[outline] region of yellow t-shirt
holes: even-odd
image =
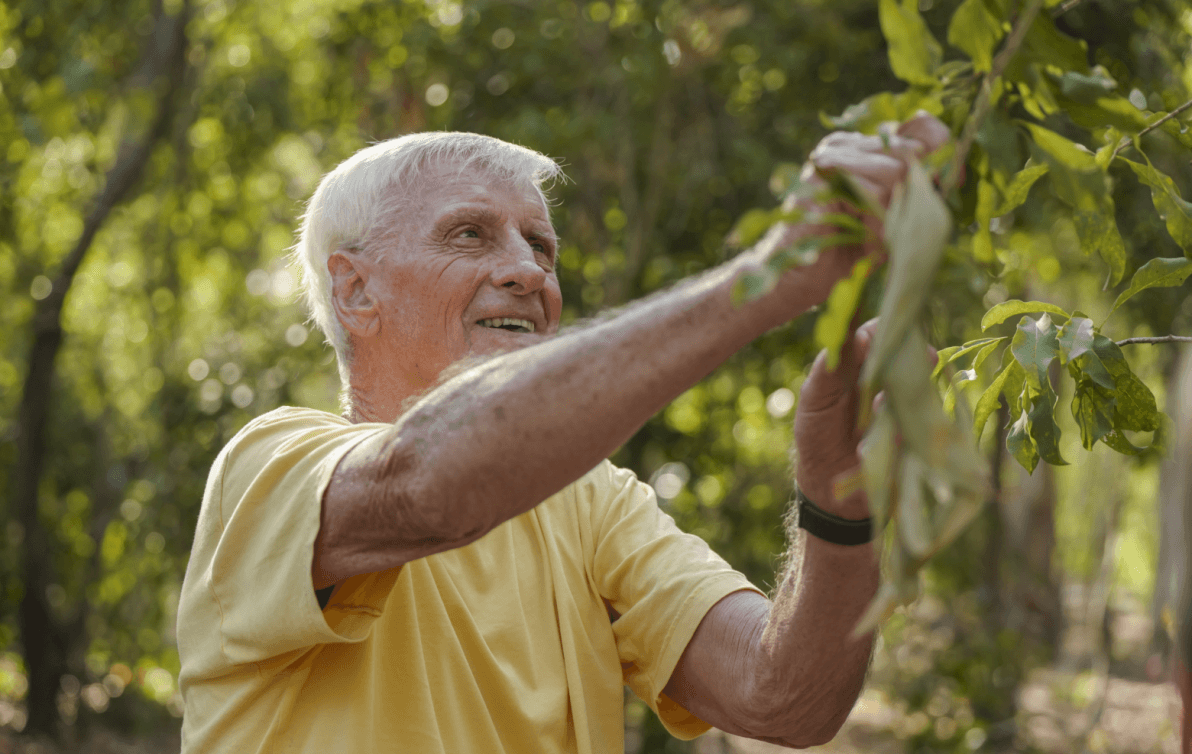
[[[323,493],[339,460],[352,446],[389,425],[350,423],[337,416],[309,409],[281,408],[252,421],[223,449],[210,472],[179,606],[178,637],[184,703],[182,752],[369,752],[469,753],[576,752],[623,752],[623,683],[649,704],[675,736],[692,738],[710,727],[661,693],[687,643],[710,606],[734,590],[755,589],[697,537],[682,533],[658,507],[652,488],[607,461],[528,512],[506,522],[469,545],[409,562],[400,568],[350,578],[338,587],[320,612],[310,573]],[[611,624],[605,600],[621,615]]]

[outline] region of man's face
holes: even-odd
[[[529,183],[515,185],[475,169],[464,170],[448,165],[428,167],[407,194],[404,207],[394,214],[392,241],[381,249],[371,264],[366,289],[379,306],[380,332],[360,347],[385,349],[384,362],[404,372],[407,381],[417,387],[431,386],[445,367],[466,356],[491,354],[536,344],[557,331],[562,302],[555,266],[557,243],[546,205],[538,191]]]

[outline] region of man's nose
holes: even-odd
[[[499,262],[492,276],[494,285],[510,289],[521,295],[537,292],[543,287],[547,273],[535,257],[535,253],[529,242],[520,236],[505,244],[501,251]]]

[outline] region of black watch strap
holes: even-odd
[[[873,529],[872,518],[857,520],[846,519],[824,511],[809,500],[800,489],[796,488],[796,504],[798,508],[797,525],[818,538],[831,543],[842,545],[860,545],[872,541],[876,535]]]

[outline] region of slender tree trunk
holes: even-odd
[[[46,593],[53,567],[49,535],[41,523],[39,513],[39,490],[46,459],[46,438],[54,386],[55,359],[62,342],[61,311],[75,275],[100,228],[115,207],[126,198],[139,179],[157,142],[168,133],[176,98],[186,65],[185,27],[190,10],[186,3],[176,16],[168,16],[160,6],[153,38],[148,42],[144,69],[149,85],[160,88],[155,119],[140,143],[126,145],[106,177],[104,188],[86,221],[81,235],[54,278],[50,294],[39,303],[33,318],[33,340],[18,413],[18,459],[14,475],[14,503],[24,534],[22,565],[24,589],[18,617],[28,681],[26,734],[57,734],[57,691],[66,666],[64,632],[52,616]]]

